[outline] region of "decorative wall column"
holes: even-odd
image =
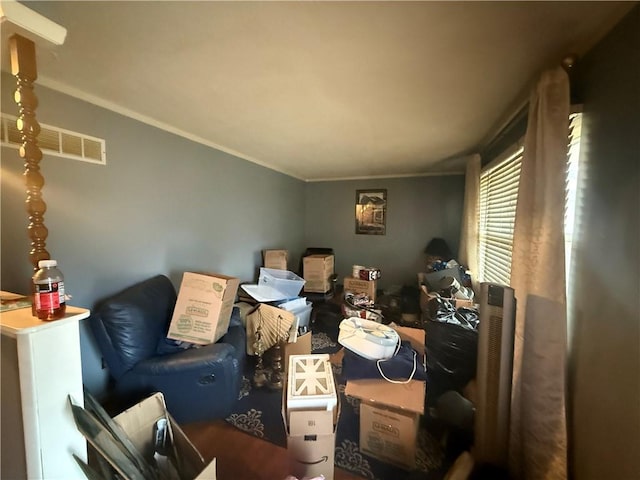
[[[42,153],[37,143],[37,137],[40,131],[40,126],[36,119],[35,111],[38,105],[38,100],[33,90],[33,84],[37,77],[35,43],[17,34],[9,38],[12,74],[17,78],[17,88],[14,95],[14,99],[19,108],[19,117],[16,123],[23,143],[19,151],[20,157],[24,159],[26,191],[27,195],[25,203],[29,217],[28,234],[31,241],[31,249],[29,253],[29,257],[34,269],[37,270],[39,260],[50,259],[50,255],[46,248],[46,241],[48,234],[48,230],[44,224],[44,214],[46,210],[46,204],[43,199],[41,190],[44,184],[44,178],[40,172],[39,164],[42,158]]]

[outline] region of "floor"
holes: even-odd
[[[199,422],[183,425],[182,429],[200,452],[207,463],[215,457],[217,464],[217,480],[283,480],[289,475],[286,449],[255,437],[241,431],[222,420],[210,422]],[[357,476],[336,467],[334,480],[362,480],[364,477]]]

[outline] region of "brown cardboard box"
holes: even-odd
[[[316,254],[303,257],[303,277],[305,281],[304,291],[314,293],[325,293],[331,289],[331,282],[330,278],[334,273],[334,255],[322,254]]]
[[[289,364],[289,357],[292,355],[307,355],[311,354],[311,339],[312,335],[311,332],[307,332],[307,333],[298,337],[297,338],[296,342],[290,343],[286,343],[284,346],[284,362],[285,374],[287,373]]]
[[[425,352],[425,330],[420,328],[404,327],[393,324],[388,325],[393,328],[398,334],[401,340],[405,340],[410,342],[412,347],[420,356],[424,356]]]
[[[428,303],[431,298],[428,289],[425,285],[420,285],[420,298],[419,302],[422,313],[426,312]],[[448,300],[453,303],[456,309],[463,307],[470,308],[474,308],[475,304],[472,300],[467,300],[455,298],[451,298],[441,297],[445,300]]]
[[[288,387],[285,375],[285,385],[283,386],[282,415],[287,437],[287,450],[289,461],[289,473],[297,478],[311,478],[323,475],[326,480],[334,480],[334,463],[336,430],[339,417],[340,405],[339,394],[337,398],[337,407],[332,410],[287,410],[287,396]]]
[[[215,458],[209,464],[205,463],[204,459],[175,421],[167,412],[163,394],[156,393],[116,416],[114,420],[124,431],[138,451],[146,458],[153,458],[154,453],[153,434],[153,426],[160,418],[168,418],[171,428],[178,455],[181,460],[180,478],[192,478],[196,480],[216,480],[216,462]]]
[[[425,388],[425,382],[413,380],[406,384],[395,384],[382,380],[348,380],[344,394],[361,399],[360,410],[360,450],[364,453],[411,470],[415,467],[416,443],[420,417],[424,412]]]
[[[283,270],[288,270],[288,250],[263,250],[263,263],[265,268],[269,268]]]
[[[254,311],[247,315],[246,330],[247,334],[246,345],[248,355],[255,355],[255,350],[254,345],[256,341],[256,333],[259,326],[261,330],[261,334],[262,346],[265,351],[274,346],[277,342],[282,341],[288,338],[296,317],[293,313],[265,303],[261,303]]]
[[[377,280],[362,280],[358,278],[350,277],[345,277],[343,285],[345,294],[348,292],[356,294],[365,294],[373,304],[376,300]]]
[[[167,338],[198,344],[207,344],[216,342],[227,332],[233,307],[239,284],[239,279],[215,273],[201,273],[185,272],[183,276]]]

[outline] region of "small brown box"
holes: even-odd
[[[376,298],[377,280],[362,280],[357,278],[351,277],[345,277],[344,282],[344,292],[347,293],[360,294],[364,294],[368,297],[371,302],[375,302]]]
[[[263,250],[263,263],[265,268],[284,270],[288,269],[288,250]]]

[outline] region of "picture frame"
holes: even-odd
[[[366,190],[356,190],[355,219],[355,233],[365,235],[386,235],[387,189],[368,189]]]

